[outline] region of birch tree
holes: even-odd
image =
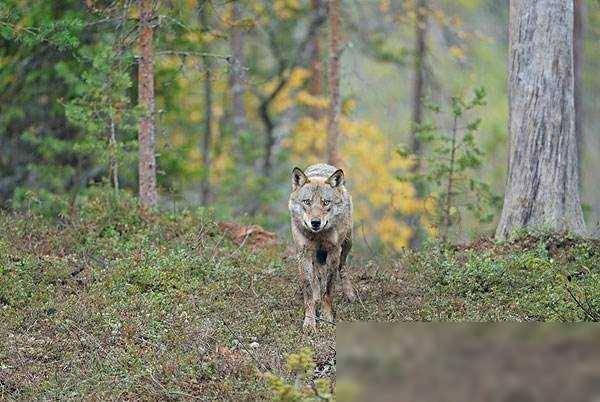
[[[573,1],[555,0],[514,0],[510,3],[509,26],[509,132],[510,136],[508,174],[503,210],[496,234],[497,239],[506,239],[514,229],[525,227],[540,227],[557,231],[566,230],[581,234],[585,231],[578,186],[577,153],[575,130],[573,63],[573,32],[574,10]]]

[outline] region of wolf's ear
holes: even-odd
[[[344,174],[342,170],[343,169],[338,169],[325,181],[329,184],[334,188],[344,184]]]
[[[296,167],[295,166],[292,172],[292,187],[294,191],[301,187],[308,182],[308,179],[304,173],[300,168]]]

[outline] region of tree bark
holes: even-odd
[[[264,153],[263,172],[263,176],[267,178],[271,177],[272,167],[272,160],[273,148],[275,144],[275,124],[272,119],[269,112],[269,108],[272,102],[283,89],[287,83],[289,78],[281,78],[279,84],[269,96],[260,103],[259,110],[259,114],[265,126],[265,138]]]
[[[323,96],[323,75],[321,57],[320,39],[318,35],[314,35],[311,40],[310,45],[310,72],[309,93],[314,96]],[[310,115],[313,119],[317,120],[321,118],[323,114],[323,110],[318,107],[311,107],[310,111]],[[320,12],[321,5],[321,0],[311,0],[312,9],[315,14]]]
[[[232,15],[234,22],[231,34],[231,40],[232,62],[230,82],[231,87],[234,136],[237,140],[246,129],[246,114],[244,102],[245,88],[245,83],[246,79],[244,67],[245,62],[244,47],[244,38],[242,30],[237,24],[241,17],[241,13],[239,1],[232,1]]]
[[[420,170],[422,146],[421,142],[418,137],[418,129],[423,120],[423,103],[425,80],[425,67],[427,27],[427,0],[418,0],[416,4],[415,38],[413,68],[412,109],[411,146],[411,152],[415,157],[415,163],[411,168],[411,173],[416,173]],[[414,215],[408,217],[409,224],[413,227],[414,231],[410,241],[410,247],[415,250],[420,246],[421,240],[421,226],[418,220],[418,216]],[[423,193],[422,186],[418,185],[416,187],[417,197],[422,197]]]
[[[508,175],[503,209],[496,235],[497,239],[506,239],[513,230],[524,227],[536,227],[558,231],[566,230],[583,235],[585,228],[578,189],[577,152],[574,121],[573,76],[573,2],[561,0],[513,0],[510,5],[509,26],[509,131],[510,135]]]
[[[579,157],[578,166],[578,173],[581,181],[582,168],[581,170],[583,150],[584,135],[583,126],[584,117],[583,100],[582,72],[584,60],[584,50],[586,22],[586,7],[585,0],[574,0],[574,35],[573,43],[574,87],[575,128],[575,134],[577,141],[577,149]]]
[[[138,74],[138,101],[144,111],[140,120],[139,135],[138,139],[139,143],[139,192],[141,204],[147,207],[156,206],[158,199],[156,180],[155,137],[155,116],[154,76],[153,53],[153,32],[152,21],[153,17],[152,0],[140,0],[140,34],[139,38],[140,56]]]
[[[339,137],[340,133],[339,129],[340,109],[340,59],[341,55],[340,46],[340,0],[329,0],[330,41],[329,82],[329,90],[330,102],[328,114],[327,136],[327,153],[328,163],[335,166],[340,166],[341,160],[339,153]]]
[[[114,188],[116,194],[119,190],[118,162],[117,155],[116,129],[115,124],[114,117],[111,117],[110,120],[109,148],[109,176]]]
[[[423,112],[424,80],[425,75],[424,64],[426,49],[427,17],[426,5],[426,0],[418,0],[416,5],[415,38],[415,42],[413,70],[412,107],[411,152],[417,156],[416,163],[412,168],[412,172],[418,172],[420,165],[420,161],[419,156],[421,152],[421,143],[417,136],[418,127],[422,124]]]
[[[204,133],[200,147],[204,172],[201,184],[201,203],[206,206],[210,201],[211,193],[210,182],[211,160],[211,151],[213,134],[212,131],[212,122],[213,118],[212,111],[213,102],[212,85],[212,64],[210,56],[203,55],[202,59],[204,71]],[[200,19],[201,29],[204,32],[208,31],[208,14],[207,3],[200,5],[200,11],[199,15]],[[202,50],[205,55],[210,52],[209,47],[203,43]]]

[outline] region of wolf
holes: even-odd
[[[316,306],[322,304],[322,318],[332,323],[334,318],[333,303],[334,281],[336,277],[341,277],[343,293],[349,301],[353,302],[356,297],[348,275],[344,268],[348,254],[352,245],[352,199],[345,186],[345,179],[343,170],[327,164],[310,165],[304,172],[296,166],[292,172],[292,188],[288,204],[291,217],[291,230],[297,253],[299,272],[305,308],[304,329],[316,329]]]

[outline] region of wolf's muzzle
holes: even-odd
[[[312,218],[310,224],[311,222],[311,228],[316,231],[319,230],[319,229],[321,225],[321,220],[317,218]]]

